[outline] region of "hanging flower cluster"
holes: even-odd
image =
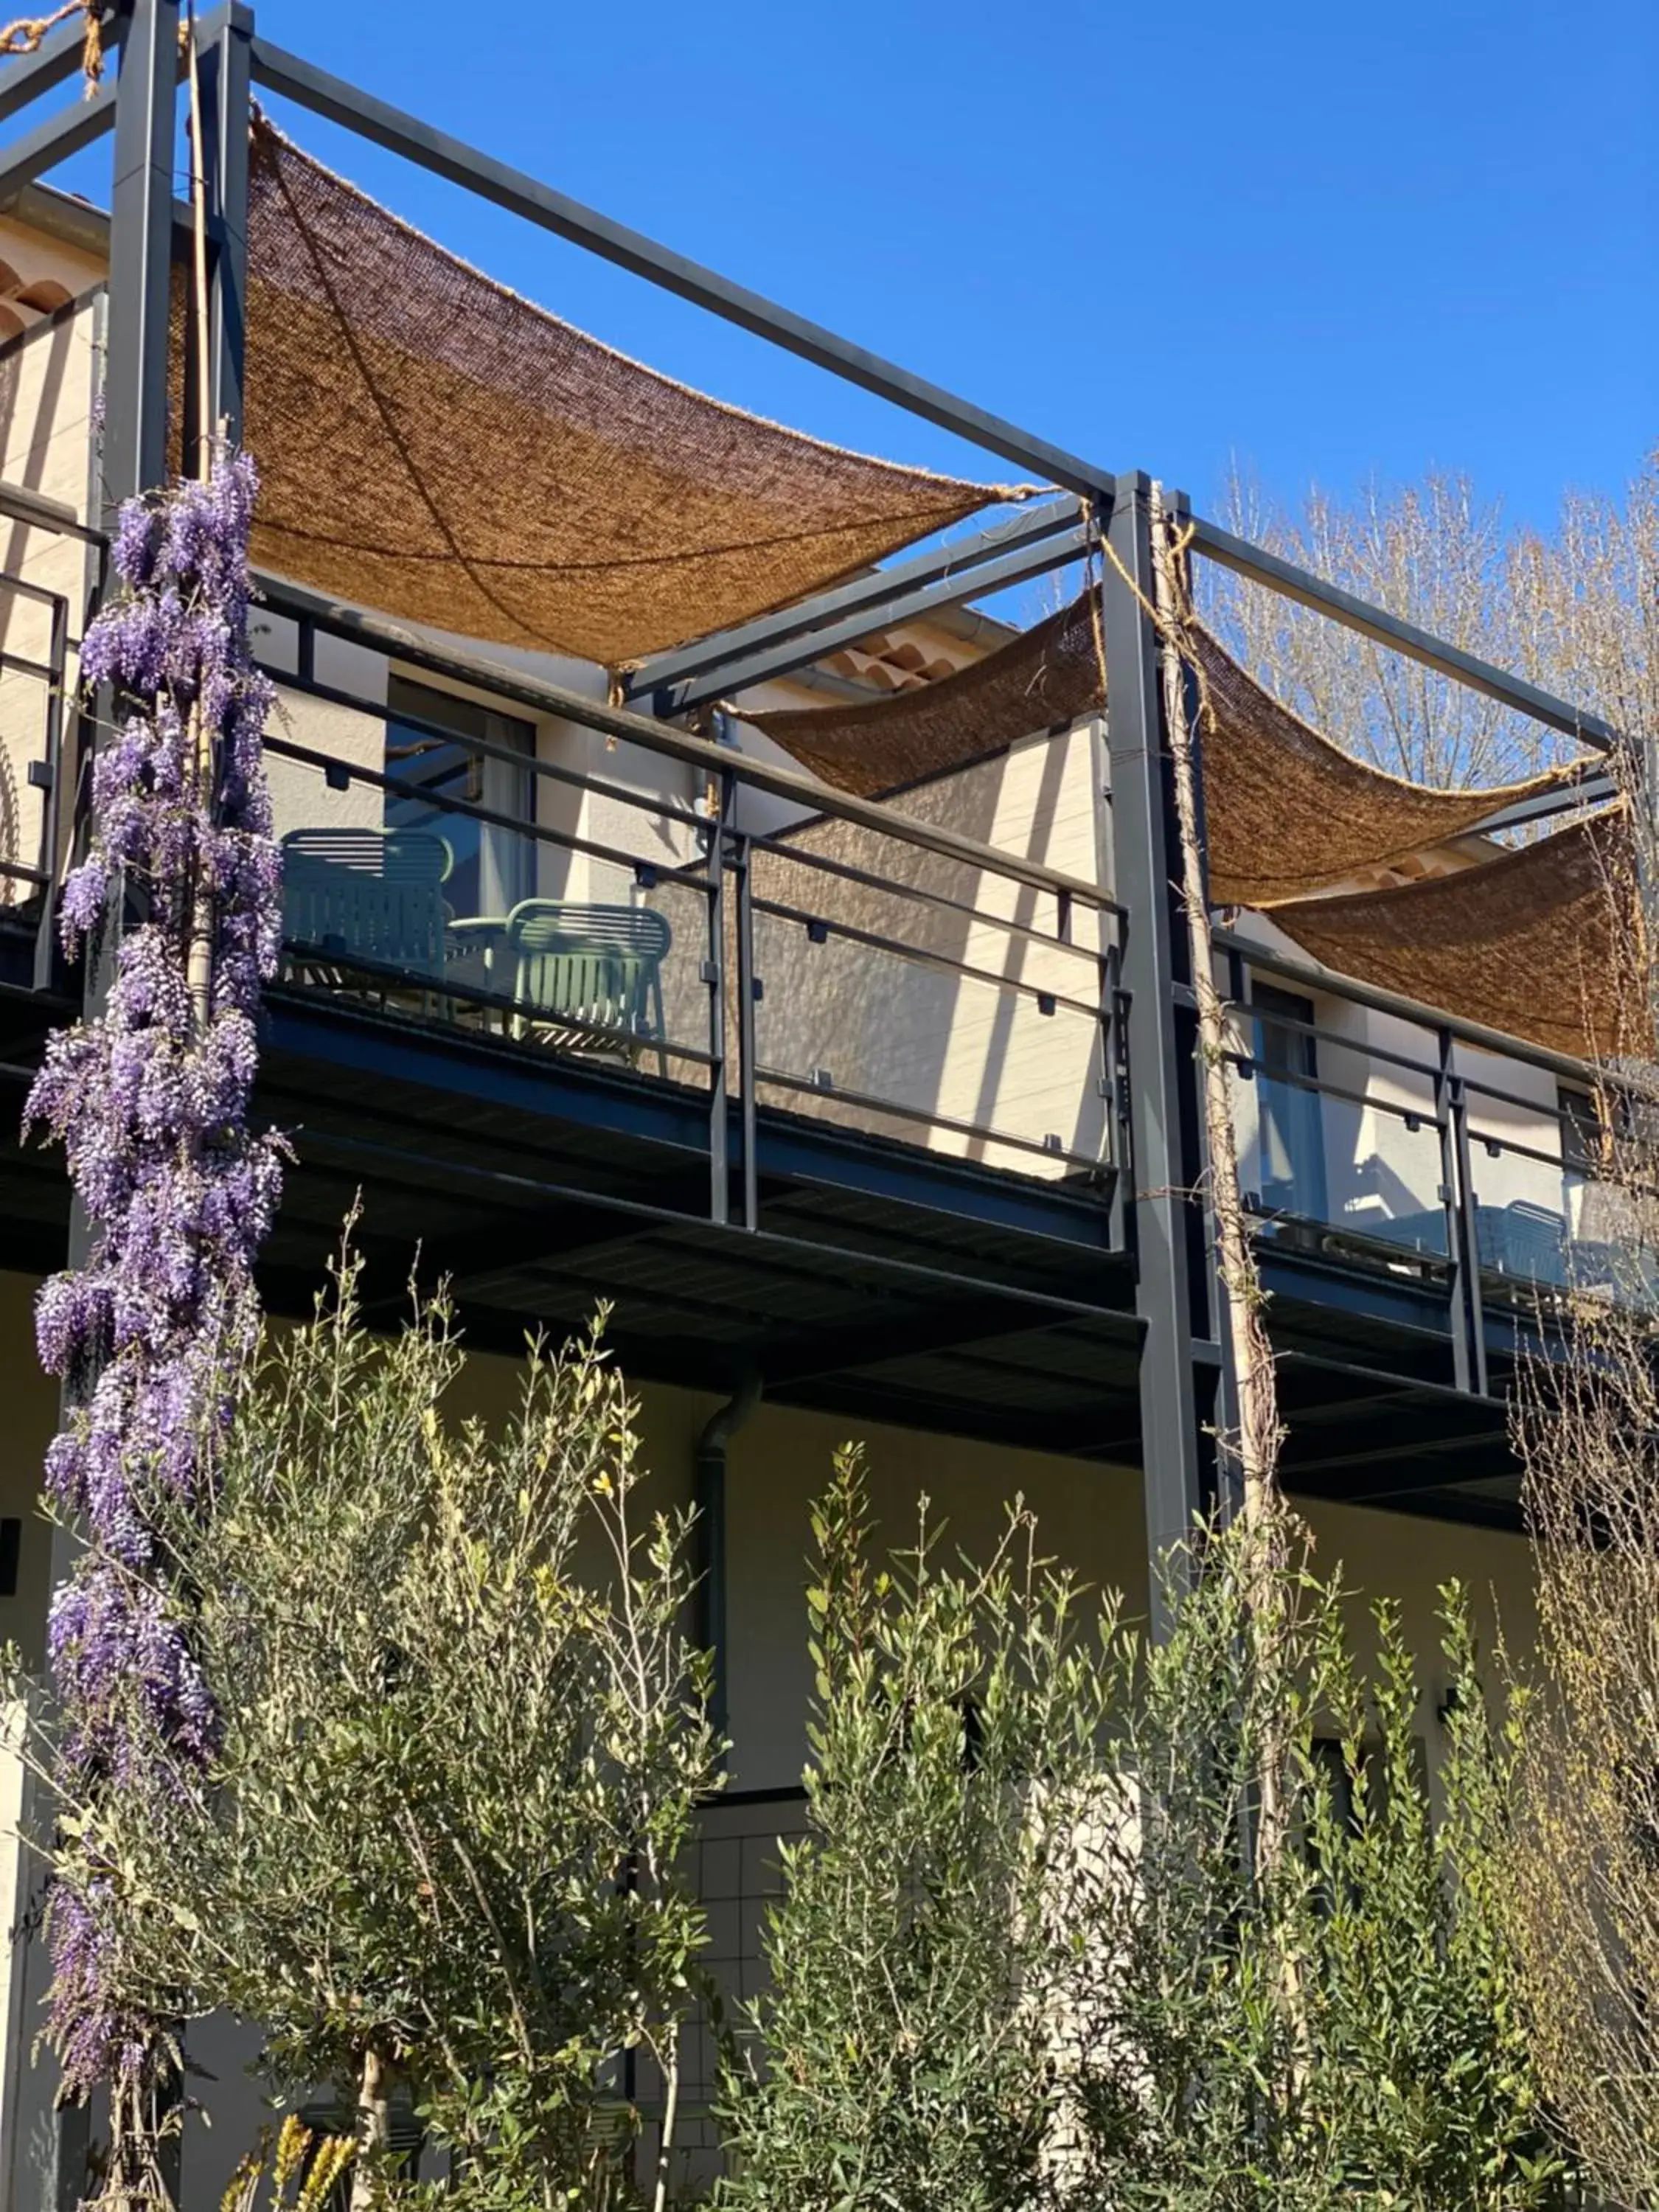
[[[162,1493],[200,1502],[211,1496],[216,1443],[230,1416],[230,1379],[258,1322],[252,1268],[280,1195],[282,1142],[248,1130],[260,985],[276,971],[281,931],[280,851],[273,838],[260,742],[274,696],[248,649],[249,534],[258,476],[246,454],[221,461],[210,479],[126,504],[112,550],[118,590],[87,632],[82,675],[115,702],[115,726],[95,757],[88,856],[64,883],[61,921],[65,945],[98,957],[104,920],[117,901],[142,916],[121,935],[102,1014],[53,1035],[26,1112],[62,1145],[90,1236],[83,1260],[45,1284],[37,1304],[37,1339],[43,1365],[64,1379],[74,1410],[48,1452],[47,1490],[83,1524],[90,1540],[52,1602],[48,1648],[64,1717],[61,1755],[72,1786],[124,1780],[156,1741],[185,1766],[205,1764],[216,1743],[216,1713],[155,1553],[152,1510]],[[71,2091],[131,2071],[138,2056],[100,1979],[91,1898],[62,1898],[55,1911],[56,2039]]]

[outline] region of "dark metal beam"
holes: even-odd
[[[1565,781],[1555,789],[1503,808],[1474,826],[1468,835],[1490,835],[1551,817],[1578,808],[1610,803],[1620,796],[1620,785],[1609,773],[1599,769]]]
[[[1086,497],[1110,492],[1114,473],[1060,448],[724,277],[259,37],[253,46],[253,76],[264,87],[627,270],[1028,471]]]
[[[47,33],[33,53],[9,58],[0,82],[0,123],[3,123],[43,94],[66,82],[81,70],[84,47],[85,19],[78,11],[73,19]],[[102,30],[106,46],[120,35],[124,9],[106,6],[102,11]]]
[[[878,613],[863,611],[805,636],[799,635],[709,671],[702,677],[655,695],[657,714],[672,715],[787,673],[870,635],[872,629],[917,618],[939,607],[973,599],[1051,571],[1084,556],[1090,544],[1088,532],[1080,525],[1058,536],[1046,537],[1040,544],[1004,555],[980,567],[894,596]]]
[[[626,681],[624,697],[648,697],[655,692],[849,615],[866,611],[872,624],[880,624],[885,610],[901,592],[960,574],[997,555],[1036,543],[1076,526],[1077,512],[1070,501],[1054,501],[911,558],[880,568],[845,585],[643,662]]]
[[[247,257],[248,161],[252,14],[240,0],[234,0],[202,52],[200,68],[210,270],[208,415],[216,429],[233,448],[240,443],[241,430]]]
[[[1155,1613],[1167,1553],[1190,1536],[1194,1516],[1206,1506],[1194,1320],[1202,1240],[1195,1246],[1192,1190],[1197,1166],[1190,1130],[1194,1073],[1191,1018],[1176,1010],[1175,986],[1184,978],[1173,883],[1178,871],[1170,766],[1163,723],[1156,638],[1144,606],[1154,592],[1147,479],[1121,478],[1109,542],[1141,597],[1110,561],[1103,568],[1103,628],[1112,687],[1108,726],[1114,892],[1124,908],[1121,979],[1126,1001],[1133,1182],[1124,1206],[1137,1261],[1137,1311],[1145,1327],[1139,1380],[1146,1528]]]
[[[9,208],[29,182],[94,143],[114,125],[118,100],[114,85],[106,82],[91,97],[52,115],[8,143],[0,154],[0,209]]]
[[[130,27],[123,43],[118,86],[109,291],[109,345],[105,386],[104,466],[107,497],[112,505],[167,480],[167,357],[173,228],[173,182],[179,52],[179,0],[135,0]]]
[[[1193,518],[1194,549],[1230,569],[1332,618],[1381,645],[1407,656],[1529,718],[1605,750],[1620,744],[1620,733],[1604,720],[1363,601],[1353,595],[1200,518]]]

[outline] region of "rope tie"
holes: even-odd
[[[0,58],[23,57],[37,52],[51,31],[78,15],[85,18],[82,68],[86,97],[90,97],[103,77],[104,58],[101,27],[101,0],[69,0],[49,16],[18,19],[0,31]]]

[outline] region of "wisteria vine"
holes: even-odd
[[[37,1301],[37,1340],[43,1366],[64,1379],[72,1410],[47,1454],[46,1489],[90,1539],[52,1602],[47,1644],[64,1720],[58,1754],[70,1792],[133,1779],[134,1761],[161,1754],[189,1768],[211,1759],[217,1719],[153,1533],[161,1498],[208,1499],[238,1364],[258,1323],[252,1268],[281,1193],[282,1141],[249,1128],[259,994],[280,951],[282,877],[260,745],[274,693],[251,659],[249,535],[258,479],[250,457],[221,459],[208,482],[184,483],[123,507],[111,554],[118,588],[88,629],[82,650],[82,682],[114,702],[114,726],[95,754],[88,857],[65,879],[60,921],[65,946],[94,957],[118,902],[143,915],[121,934],[102,1012],[52,1036],[25,1116],[61,1143],[89,1234],[83,1260],[46,1281]],[[132,2076],[146,2063],[142,2029],[107,1982],[91,1871],[83,1893],[70,1884],[53,1897],[53,2038],[70,2093]]]

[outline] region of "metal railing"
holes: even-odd
[[[69,599],[10,570],[0,574],[0,602],[9,633],[15,608],[38,609],[46,629],[44,655],[0,646],[0,915],[28,927],[33,933],[33,976],[37,987],[43,987],[52,975],[56,893],[64,860],[64,736],[70,637]],[[30,823],[26,793],[36,794],[37,822]]]
[[[1116,1157],[1109,1072],[1118,908],[1097,886],[719,744],[409,636],[398,629],[273,588],[265,611],[293,631],[265,659],[286,710],[267,738],[280,830],[301,844],[413,826],[449,853],[449,873],[430,895],[445,908],[441,957],[428,933],[412,963],[369,941],[314,943],[289,933],[289,981],[394,1013],[706,1095],[714,1218],[757,1223],[756,1115],[763,1106],[1018,1173],[1103,1185]],[[661,917],[647,1004],[560,1002],[523,948],[532,926],[558,942],[570,977],[586,927],[619,930],[644,910]],[[389,693],[392,670],[441,677],[457,696],[504,717],[558,724],[557,747],[475,734]],[[445,782],[422,772],[422,750],[453,765]]]
[[[1229,932],[1221,933],[1237,1047],[1231,1055],[1246,1197],[1260,1239],[1348,1269],[1380,1271],[1437,1286],[1448,1298],[1457,1381],[1484,1394],[1490,1385],[1488,1317],[1495,1313],[1536,1321],[1581,1295],[1644,1308],[1659,1304],[1658,1194],[1633,1181],[1604,1121],[1650,1107],[1656,1095],[1645,1085],[1283,957]],[[1304,1020],[1285,1003],[1289,984],[1315,1012]],[[1393,1043],[1371,1033],[1379,1018],[1401,1032]],[[1265,1006],[1257,992],[1264,982],[1276,994]]]

